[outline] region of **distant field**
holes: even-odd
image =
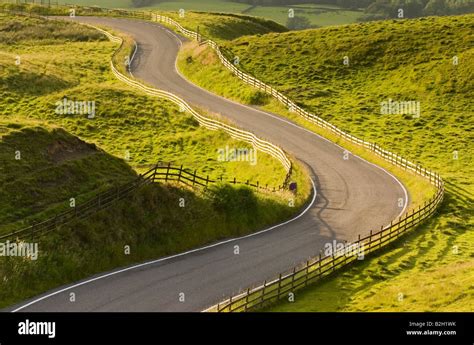
[[[299,6],[291,6],[269,7],[257,6],[245,12],[245,14],[263,17],[273,20],[283,25],[287,23],[290,8],[294,9],[294,15],[300,17],[304,17],[308,19],[312,25],[322,26],[339,25],[353,23],[357,22],[357,19],[361,16],[362,12],[339,9],[325,9],[321,7],[307,7]]]
[[[132,4],[130,0],[58,0],[59,4],[74,4],[86,6],[96,6],[110,8],[128,8],[132,6]]]
[[[219,12],[225,12],[255,16],[261,17],[272,20],[282,25],[286,25],[288,18],[288,12],[290,8],[294,9],[295,16],[306,17],[312,25],[323,26],[337,25],[353,23],[362,15],[363,12],[343,9],[336,6],[308,4],[302,4],[290,6],[251,6],[246,4],[222,0],[205,0],[201,1],[183,0],[176,0],[174,1],[161,1],[147,7],[139,8],[142,9],[158,9],[164,11],[170,11],[177,12],[181,9],[188,11]],[[128,8],[133,6],[130,0],[66,0],[59,3],[72,3],[80,5],[92,6],[95,5],[103,7],[116,8]]]
[[[162,10],[171,11],[177,11],[180,9],[198,11],[223,12],[241,13],[246,9],[250,7],[248,4],[238,3],[229,1],[217,0],[200,0],[196,1],[190,0],[176,0],[174,1],[159,1],[154,4],[149,8],[157,8]]]

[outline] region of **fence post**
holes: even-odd
[[[280,273],[278,281],[277,299],[277,301],[280,297],[281,283],[282,274]]]
[[[165,179],[166,183],[168,181],[168,177],[171,163],[169,161],[167,168],[166,177],[165,175]]]
[[[397,239],[398,239],[400,235],[401,221],[401,216],[400,216],[397,223],[397,236],[396,234]]]
[[[292,285],[292,293],[294,288],[294,283],[296,271],[296,265],[293,270],[292,282],[291,287]]]
[[[332,267],[334,273],[335,270],[335,256],[334,249],[331,254],[333,255],[331,255],[332,259]]]
[[[156,180],[156,176],[158,167],[158,163],[156,166],[155,164],[154,174],[153,172],[152,179],[153,184]]]
[[[322,259],[321,250],[319,253],[319,261],[318,259],[319,265],[319,277],[321,277],[322,273]]]
[[[308,281],[309,271],[309,260],[306,261],[305,277],[305,283],[304,285],[306,286]]]
[[[193,187],[195,185],[196,175],[197,169],[194,170],[193,179]]]
[[[372,245],[372,230],[370,230],[369,243],[369,251],[371,249]]]
[[[248,306],[248,301],[250,290],[250,288],[247,289],[247,290],[245,302],[244,310],[246,313]]]
[[[380,232],[379,248],[380,249],[381,247],[383,235],[383,230],[384,228],[382,224]]]
[[[183,166],[182,164],[179,171],[178,180],[178,182],[181,182],[181,178]]]
[[[207,175],[206,180],[206,186],[208,186],[209,180],[209,175]]]

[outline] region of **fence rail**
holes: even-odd
[[[72,221],[72,220],[84,218],[109,206],[117,201],[122,199],[136,189],[144,185],[152,182],[151,179],[152,174],[155,170],[155,167],[142,175],[139,175],[137,179],[118,187],[113,188],[101,193],[90,199],[82,203],[76,205],[69,210],[59,213],[52,217],[38,223],[33,224],[25,228],[6,234],[0,236],[0,240],[22,238],[42,235]]]
[[[85,218],[106,208],[127,196],[141,187],[148,184],[160,182],[177,182],[192,187],[207,187],[213,184],[222,183],[246,186],[253,188],[260,191],[275,192],[283,190],[284,186],[274,187],[247,180],[245,181],[240,181],[235,178],[229,179],[222,177],[215,179],[210,179],[208,175],[205,177],[198,174],[196,170],[192,171],[180,165],[175,165],[170,164],[158,164],[144,173],[139,175],[136,179],[120,186],[111,188],[82,203],[78,203],[75,207],[42,221],[21,229],[0,236],[1,240],[41,236],[60,227],[74,220]]]

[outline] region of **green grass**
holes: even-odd
[[[299,4],[284,6],[252,6],[247,4],[224,0],[204,0],[200,1],[184,0],[176,0],[172,1],[162,1],[156,2],[146,7],[136,9],[138,10],[151,9],[173,13],[177,13],[181,9],[187,11],[226,13],[243,14],[271,20],[285,26],[288,19],[288,12],[291,7],[294,11],[295,16],[307,18],[312,25],[325,26],[348,24],[357,22],[363,14],[363,11],[349,10],[336,6],[313,4]],[[117,1],[107,0],[75,0],[73,1],[60,1],[60,4],[69,4],[71,3],[84,6],[97,6],[109,8],[132,8],[132,1],[124,0]]]
[[[169,17],[177,21],[188,30],[197,31],[199,26],[199,31],[204,37],[212,39],[216,41],[230,40],[247,35],[258,35],[273,32],[283,32],[288,31],[285,27],[272,21],[255,17],[242,15],[217,13],[209,13],[186,11],[182,18],[178,12],[158,12],[161,14]]]
[[[187,113],[181,113],[175,105],[162,99],[147,96],[117,81],[110,71],[109,60],[118,45],[106,41],[93,30],[74,24],[65,25],[31,18],[5,16],[0,17],[0,91],[1,97],[0,134],[1,185],[0,194],[0,234],[26,226],[32,219],[41,220],[69,207],[69,198],[74,197],[80,202],[103,190],[134,178],[137,173],[160,161],[172,161],[211,177],[236,177],[240,180],[259,180],[261,184],[281,184],[286,172],[277,160],[259,152],[256,166],[245,162],[224,162],[218,160],[217,148],[250,148],[247,144],[231,139],[225,132],[205,130]],[[0,308],[33,296],[52,288],[116,267],[179,252],[222,239],[243,235],[290,217],[307,201],[310,191],[307,173],[297,164],[293,176],[301,186],[293,207],[288,207],[288,198],[295,198],[288,192],[274,194],[257,193],[245,187],[232,188],[228,185],[215,185],[204,192],[171,185],[154,185],[145,187],[118,204],[89,218],[65,225],[39,240],[40,254],[38,261],[8,257],[0,257]],[[57,114],[55,103],[65,97],[72,100],[96,101],[96,116]],[[44,39],[47,30],[54,31],[54,38]],[[131,246],[131,255],[124,255],[124,245]],[[185,199],[185,208],[179,207],[180,197]],[[21,159],[15,159],[16,150],[21,153]],[[14,64],[18,55],[22,63]]]
[[[203,0],[199,1],[187,0],[176,0],[172,1],[159,1],[148,7],[165,11],[174,11],[176,12],[183,8],[186,11],[218,12],[240,13],[250,7],[250,5],[231,1],[213,0]]]
[[[8,230],[15,227],[26,227],[31,221],[54,215],[59,210],[68,209],[70,198],[76,198],[78,203],[101,191],[123,184],[136,178],[136,173],[123,160],[109,155],[91,144],[86,143],[58,128],[50,131],[41,127],[30,124],[0,120],[0,132],[2,136],[0,143],[0,160],[2,164],[0,168],[0,183],[3,187],[0,191],[0,233],[4,233]]]
[[[446,181],[446,197],[438,213],[429,221],[379,255],[352,266],[343,272],[297,294],[295,303],[283,302],[267,311],[397,311],[472,310],[474,277],[472,267],[474,259],[473,242],[473,187],[472,132],[473,64],[472,31],[474,15],[379,22],[305,31],[240,38],[225,44],[229,57],[239,56],[241,68],[280,90],[302,106],[350,133],[370,141],[439,172]],[[367,152],[363,152],[290,112],[274,100],[255,96],[257,91],[244,84],[223,68],[210,50],[188,46],[182,50],[178,67],[192,81],[214,92],[244,103],[260,105],[264,109],[283,115],[347,147],[352,151],[383,165]],[[420,119],[407,115],[380,115],[380,103],[389,99],[402,101],[413,100],[422,102]],[[416,176],[391,169],[408,187],[415,206],[432,194]],[[350,67],[343,65],[343,56],[350,56]],[[459,58],[459,64],[453,67],[452,58],[455,53]],[[454,159],[453,151],[458,151],[458,159]],[[398,303],[400,292],[405,297]]]
[[[182,164],[212,178],[223,176],[230,178],[258,180],[262,184],[279,185],[284,178],[285,172],[280,163],[266,154],[257,152],[257,165],[252,165],[248,162],[224,162],[218,161],[217,149],[222,148],[251,148],[248,144],[232,139],[223,132],[207,130],[199,126],[190,114],[179,112],[178,107],[166,100],[147,96],[126,86],[112,75],[108,61],[117,45],[108,41],[72,42],[67,39],[52,42],[32,41],[30,37],[27,41],[18,41],[13,45],[0,44],[0,60],[5,76],[0,83],[0,89],[4,105],[4,114],[10,119],[35,119],[63,127],[71,133],[96,144],[108,152],[120,158],[129,157],[128,164],[139,170],[158,161]],[[72,100],[96,101],[96,113],[93,119],[78,115],[65,115],[55,114],[56,103],[66,98]],[[21,56],[21,65],[15,65],[16,56]],[[37,19],[24,19],[33,26]],[[3,17],[4,22],[11,20]],[[135,129],[140,126],[140,132]]]
[[[143,187],[122,201],[83,220],[73,221],[38,239],[39,255],[37,261],[14,257],[0,257],[0,309],[58,286],[82,279],[88,276],[123,266],[181,252],[223,239],[244,235],[273,223],[277,219],[289,218],[295,210],[287,207],[286,202],[264,195],[256,195],[252,190],[245,187],[234,188],[227,185],[216,185],[202,191],[167,185],[154,184]],[[31,201],[54,203],[63,196],[75,195],[82,189],[95,186],[97,190],[105,188],[107,183],[118,183],[120,179],[129,181],[134,175],[130,168],[119,169],[126,163],[104,153],[89,154],[80,158],[68,150],[54,154],[62,153],[68,161],[51,167],[49,161],[42,169],[48,172],[30,171],[27,178],[18,178],[8,184],[2,194],[7,200],[19,202],[30,193],[25,203],[20,202],[15,209],[25,209]],[[3,139],[8,143],[19,141],[18,137],[29,138],[29,150],[24,150],[40,162],[45,150],[43,143],[72,148],[67,144],[77,144],[77,139],[60,130],[48,130],[26,126],[22,129],[8,134]],[[125,246],[130,246],[130,256],[124,252]],[[16,184],[16,191],[10,190],[9,186]],[[180,199],[185,201],[184,207],[180,207]],[[2,213],[2,223],[7,217]]]
[[[301,5],[302,6],[280,6],[276,7],[266,6],[257,6],[246,11],[245,14],[254,16],[267,18],[283,25],[286,25],[289,17],[289,12],[290,8],[293,9],[295,17],[302,17],[307,18],[312,25],[319,26],[328,26],[348,24],[357,22],[359,18],[363,15],[363,12],[343,9],[329,9],[320,7],[316,8],[312,8]]]

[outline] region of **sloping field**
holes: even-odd
[[[0,15],[0,66],[2,77],[0,84],[1,103],[0,132],[1,189],[0,194],[0,235],[41,221],[71,207],[71,197],[77,204],[103,191],[135,179],[138,173],[159,162],[173,161],[206,176],[258,180],[264,184],[267,177],[281,183],[286,173],[280,162],[265,154],[258,152],[256,161],[220,159],[217,149],[254,149],[250,145],[233,139],[223,132],[204,129],[189,115],[170,102],[146,96],[117,81],[110,71],[110,58],[117,47],[95,31],[75,24],[21,17]],[[218,184],[205,191],[191,190],[176,186],[152,185],[144,187],[126,199],[86,219],[74,220],[39,239],[41,254],[35,260],[1,256],[0,263],[0,307],[4,307],[64,284],[110,269],[183,251],[225,238],[240,236],[291,216],[298,208],[290,207],[283,195],[256,194],[247,188],[235,188]],[[87,107],[64,107],[65,101],[87,102]]]
[[[322,29],[241,38],[224,43],[229,59],[238,58],[240,68],[281,91],[305,108],[352,134],[370,141],[439,172],[447,183],[447,196],[437,216],[405,239],[403,246],[388,248],[382,256],[367,261],[349,269],[345,273],[297,295],[295,303],[283,303],[271,310],[372,310],[473,310],[473,273],[463,273],[461,282],[456,277],[472,265],[473,255],[472,243],[474,239],[472,210],[473,194],[472,127],[473,69],[473,37],[474,15],[447,17],[432,17],[412,20],[377,22]],[[212,91],[248,104],[254,104],[283,115],[316,131],[314,126],[289,112],[267,96],[244,84],[219,65],[219,61],[213,53],[200,47],[189,47],[184,50],[180,62],[180,69],[188,78]],[[386,111],[388,103],[411,102],[419,106],[420,112]],[[438,295],[431,292],[437,286],[448,286],[450,293],[440,288]],[[206,70],[211,72],[213,83],[207,77]]]

